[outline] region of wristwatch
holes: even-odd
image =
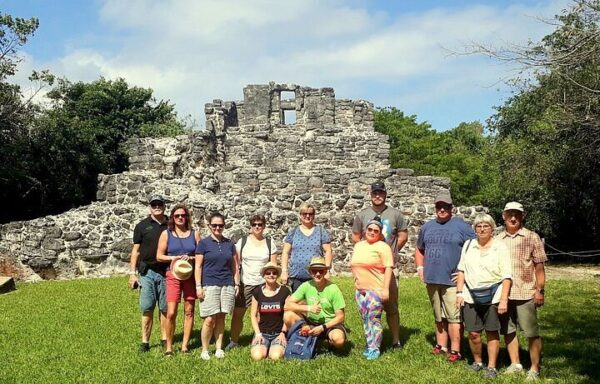
[[[542,295],[546,294],[545,293],[545,289],[543,288],[537,288],[537,291]]]

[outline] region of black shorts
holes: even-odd
[[[484,329],[491,332],[500,330],[500,321],[498,313],[498,304],[480,305],[465,303],[462,312],[465,330],[469,332],[480,332]]]

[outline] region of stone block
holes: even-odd
[[[4,276],[0,276],[0,294],[7,293],[16,290],[16,287],[15,282],[13,277]]]

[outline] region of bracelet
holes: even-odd
[[[282,272],[287,272],[288,270],[288,268],[282,268]]]
[[[457,293],[456,296],[459,297],[463,297],[463,293],[461,292],[459,293]]]
[[[202,288],[202,286],[203,285],[200,284],[196,285],[197,290],[198,288]]]
[[[425,268],[422,266],[417,266],[416,269],[417,271],[422,270]]]

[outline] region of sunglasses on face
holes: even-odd
[[[369,233],[373,233],[378,234],[381,232],[379,229],[375,228],[367,228],[367,232]]]
[[[452,207],[452,205],[448,204],[436,204],[435,206],[436,210],[440,210],[443,209],[447,211],[449,211]]]
[[[177,219],[186,218],[189,216],[186,214],[174,214],[173,217]]]
[[[260,228],[264,227],[265,224],[260,222],[256,222],[258,223],[252,223],[251,225],[252,227],[256,227]]]
[[[222,229],[224,228],[224,224],[210,224],[210,227],[214,229]]]
[[[149,205],[153,208],[163,208],[164,206],[164,204],[162,203],[152,203]]]
[[[264,275],[267,276],[276,276],[278,275],[277,271],[271,270],[267,270],[269,271],[265,271]]]
[[[316,214],[313,212],[301,212],[300,215],[303,216],[308,217],[312,217]]]
[[[318,274],[325,274],[327,270],[325,269],[310,269],[310,273],[315,275]]]

